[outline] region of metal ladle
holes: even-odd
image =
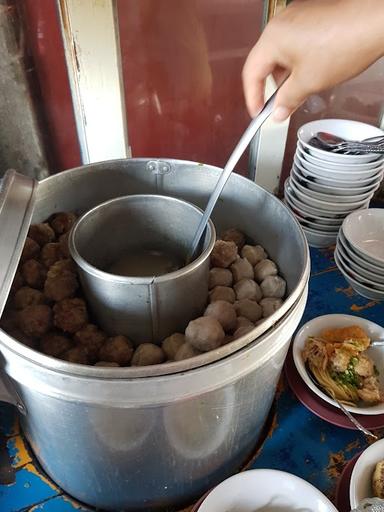
[[[273,111],[273,106],[277,89],[266,102],[263,108],[260,112],[251,122],[245,131],[229,158],[211,195],[192,242],[191,248],[187,258],[187,263],[194,260],[199,249],[200,241],[212,212],[221,193],[235,166],[254,136]]]

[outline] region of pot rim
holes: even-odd
[[[81,377],[108,379],[123,379],[149,378],[181,373],[219,361],[240,350],[263,335],[273,326],[284,318],[301,296],[308,282],[310,271],[310,260],[308,243],[301,226],[291,210],[281,201],[271,193],[262,189],[271,201],[278,202],[280,207],[284,209],[296,226],[302,243],[304,262],[300,277],[295,287],[279,309],[259,325],[245,335],[215,350],[181,361],[142,367],[131,367],[111,368],[77,364],[50,357],[26,346],[0,329],[4,336],[0,336],[0,347],[3,345],[24,358],[48,369],[58,371],[63,374],[75,375]],[[78,167],[64,171],[58,175],[53,175],[41,181],[37,187],[37,196],[39,186],[43,183],[48,183],[65,174],[75,181],[73,177],[88,168],[95,172],[108,171],[111,167],[120,166],[122,171],[127,162],[140,164],[151,162],[154,158],[136,158],[105,161]],[[192,173],[194,168],[208,167],[211,174],[215,172],[219,175],[223,171],[219,167],[186,160],[166,159],[169,164],[182,164],[190,167]],[[242,182],[249,182],[250,180],[236,173],[236,179]],[[262,188],[255,183],[255,187]],[[233,179],[233,174],[229,179]]]

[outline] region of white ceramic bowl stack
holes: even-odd
[[[382,130],[373,126],[355,121],[335,119],[324,119],[305,124],[298,131],[298,138],[296,151],[290,176],[286,181],[284,193],[286,203],[292,210],[302,226],[310,245],[314,247],[326,247],[335,243],[339,229],[345,217],[353,211],[368,208],[371,198],[379,186],[383,175],[384,155],[376,154],[362,154],[356,155],[335,153],[316,148],[308,143],[318,132],[327,132],[349,140],[360,140],[384,134]]]
[[[376,208],[352,212],[343,222],[337,241],[335,252],[335,262],[342,274],[353,289],[362,296],[375,300],[384,300],[384,209]]]

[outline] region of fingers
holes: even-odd
[[[261,52],[257,44],[250,53],[245,63],[242,74],[244,94],[246,102],[247,109],[251,117],[253,117],[260,111],[264,104],[264,98],[265,80],[272,72],[275,66],[273,60],[266,58],[267,52]]]
[[[275,102],[275,106],[273,114],[273,119],[278,122],[283,122],[304,102],[310,93],[308,89],[305,85],[305,81],[299,79],[297,75],[293,72],[283,84],[277,94]]]

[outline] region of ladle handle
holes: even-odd
[[[204,213],[199,224],[194,238],[192,242],[191,251],[187,261],[192,261],[196,255],[196,252],[201,238],[204,232],[209,219],[220,195],[228,179],[243,153],[259,129],[269,116],[272,113],[274,101],[277,91],[275,91],[266,102],[263,108],[260,112],[251,122],[243,134],[227,162],[213,191],[210,197]]]

